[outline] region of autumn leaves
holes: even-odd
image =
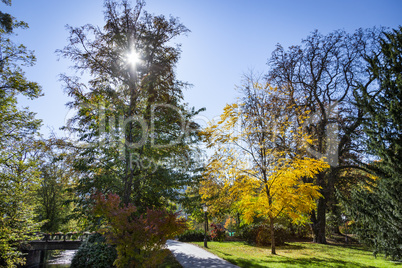
[[[302,223],[308,220],[308,213],[315,209],[316,205],[315,200],[321,196],[319,186],[309,182],[317,173],[329,167],[325,160],[311,157],[307,152],[307,148],[314,140],[303,130],[305,121],[309,118],[309,110],[303,109],[294,105],[289,97],[289,93],[271,86],[250,81],[240,89],[243,97],[238,104],[227,104],[218,122],[212,122],[201,134],[208,147],[214,149],[214,153],[210,158],[204,174],[204,179],[201,183],[200,191],[203,201],[210,206],[212,213],[225,206],[242,214],[244,220],[249,223],[256,217],[266,219],[272,227],[276,219],[285,215],[289,217],[296,223]],[[275,253],[275,242],[271,241],[273,255]]]

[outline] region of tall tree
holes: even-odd
[[[361,86],[367,88],[373,87],[373,78],[369,70],[365,69],[364,57],[378,53],[378,40],[380,33],[377,29],[364,30],[360,29],[351,34],[339,30],[324,36],[316,31],[302,41],[302,45],[292,46],[286,50],[279,44],[268,63],[270,70],[267,76],[268,80],[277,85],[290,96],[295,107],[301,111],[311,111],[311,120],[304,123],[304,127],[313,137],[316,142],[310,146],[309,153],[317,158],[325,156],[331,168],[319,173],[312,182],[320,186],[322,197],[318,200],[317,209],[311,213],[312,226],[314,234],[314,241],[320,243],[326,243],[325,233],[326,221],[326,213],[328,209],[328,202],[333,200],[335,187],[340,181],[344,170],[353,167],[359,168],[358,162],[364,154],[363,147],[361,146],[363,111],[354,105],[355,99],[352,91]]]
[[[32,195],[39,180],[38,158],[35,154],[36,138],[41,121],[34,118],[34,114],[26,108],[22,109],[18,107],[17,98],[20,93],[31,99],[41,96],[41,90],[38,84],[30,81],[26,78],[21,66],[29,66],[34,64],[35,60],[33,53],[27,50],[25,46],[14,44],[11,40],[13,28],[27,28],[26,23],[19,22],[13,18],[9,21],[4,22],[1,12],[0,44],[0,162],[0,266],[14,267],[19,264],[24,264],[25,260],[18,248],[30,238],[25,235],[36,230],[40,226],[34,223]],[[2,2],[10,4],[10,0]]]
[[[46,221],[41,229],[45,232],[63,232],[75,230],[77,227],[75,223],[77,219],[73,219],[75,207],[73,202],[76,198],[73,190],[78,177],[78,175],[72,164],[75,157],[75,149],[67,142],[61,139],[53,138],[42,141],[39,149],[38,156],[40,159],[40,182],[36,190],[35,199],[37,203],[35,211],[37,215],[36,217],[38,221]]]
[[[125,204],[134,203],[138,210],[145,212],[147,207],[159,207],[178,197],[180,188],[191,182],[195,165],[195,151],[193,145],[197,140],[196,131],[198,127],[191,119],[198,111],[190,110],[182,103],[182,90],[187,84],[176,79],[175,67],[180,55],[180,46],[172,46],[173,39],[189,31],[176,18],[152,15],[142,10],[145,3],[139,0],[133,9],[126,0],[118,2],[106,0],[105,5],[105,26],[101,29],[91,24],[76,28],[70,27],[70,43],[58,53],[72,60],[77,71],[87,71],[90,77],[87,83],[81,83],[77,77],[62,76],[68,93],[74,100],[68,105],[77,111],[77,115],[71,119],[69,129],[77,134],[79,145],[83,148],[74,165],[84,173],[78,187],[82,200],[88,201],[88,195],[97,191],[118,193]]]
[[[222,183],[234,198],[246,221],[252,222],[254,215],[266,218],[270,226],[271,238],[271,253],[276,254],[275,246],[274,223],[280,217],[286,215],[292,218],[295,222],[303,221],[303,215],[315,209],[315,200],[320,196],[318,186],[303,182],[303,178],[310,178],[329,166],[323,161],[307,157],[303,149],[306,143],[311,142],[309,136],[304,134],[302,129],[296,122],[304,121],[308,115],[301,116],[294,113],[293,105],[287,95],[279,92],[269,85],[263,85],[249,80],[246,85],[242,87],[243,97],[242,102],[238,104],[227,105],[219,121],[212,124],[202,132],[209,147],[214,148],[215,152],[211,158],[206,169],[206,180],[216,180]],[[200,189],[204,199],[208,201],[209,191]],[[209,186],[205,182],[203,186]]]
[[[402,190],[402,121],[401,117],[402,111],[402,26],[388,33],[381,40],[381,53],[373,57],[367,58],[369,66],[376,80],[379,90],[369,90],[364,87],[357,88],[355,92],[359,107],[365,112],[364,125],[364,132],[368,135],[367,143],[369,152],[380,160],[369,164],[368,168],[378,179],[370,183],[361,184],[353,188],[350,200],[345,200],[348,210],[358,226],[357,230],[362,240],[374,248],[375,253],[384,253],[395,260],[402,260],[402,229],[401,225],[402,219],[402,199],[400,194]]]

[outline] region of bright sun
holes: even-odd
[[[127,62],[132,65],[134,66],[138,63],[139,63],[141,59],[139,54],[135,50],[131,50],[131,52],[127,54]]]

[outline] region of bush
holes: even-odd
[[[218,224],[211,224],[212,229],[210,234],[211,238],[213,241],[217,241],[221,242],[225,240],[226,236],[225,228],[222,225]]]
[[[342,226],[343,224],[341,218],[336,215],[332,212],[330,212],[326,214],[326,236],[328,237],[332,237],[332,235],[338,233],[339,231],[339,226]]]
[[[198,230],[186,230],[184,233],[178,236],[178,240],[184,242],[200,242],[204,241],[204,231]]]
[[[271,244],[271,234],[269,224],[261,224],[252,224],[244,227],[242,231],[242,238],[246,240],[248,243],[255,244],[259,246],[267,246]],[[274,224],[275,241],[275,245],[280,245],[284,244],[284,242],[290,238],[290,234],[288,230],[283,226],[279,224]]]
[[[309,224],[305,224],[303,225],[297,225],[293,226],[293,229],[291,235],[297,238],[311,238],[311,234],[312,234],[311,228]]]
[[[310,225],[310,224],[306,223],[300,224],[293,223],[292,219],[290,218],[285,216],[277,219],[276,222],[277,225],[282,225],[286,230],[289,236],[289,239],[293,238],[297,239],[304,238],[311,238],[312,232]]]
[[[107,197],[101,194],[98,194],[93,197],[96,201],[93,211],[95,215],[103,216],[105,227],[99,230],[105,234],[107,241],[111,244],[116,245],[117,254],[117,258],[114,264],[118,267],[155,267],[163,262],[166,252],[162,250],[166,247],[166,241],[175,237],[184,231],[186,224],[184,220],[177,218],[178,213],[172,213],[165,209],[147,209],[145,213],[141,214],[137,212],[137,208],[131,203],[127,205],[123,205],[118,194],[108,194]]]
[[[91,267],[106,268],[113,267],[113,263],[117,257],[117,253],[115,247],[107,244],[105,239],[100,233],[96,233],[89,236],[87,241],[83,242],[76,253],[71,263],[71,268],[80,268]]]

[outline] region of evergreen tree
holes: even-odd
[[[78,111],[66,128],[76,133],[81,151],[74,164],[82,173],[77,189],[83,205],[91,204],[89,196],[97,191],[117,193],[125,204],[133,203],[143,213],[147,207],[162,207],[179,196],[179,190],[191,183],[195,165],[193,144],[197,141],[196,131],[198,127],[191,119],[198,111],[188,110],[182,101],[182,90],[187,84],[177,80],[174,69],[180,55],[180,46],[172,46],[172,39],[189,31],[177,19],[151,15],[143,10],[145,3],[139,0],[133,9],[126,0],[118,2],[106,0],[105,5],[105,26],[101,29],[91,24],[76,28],[70,27],[70,43],[58,53],[70,59],[75,63],[75,69],[79,71],[87,71],[90,75],[88,83],[81,83],[77,77],[62,76],[68,93],[75,99],[68,105]]]
[[[402,219],[402,167],[401,161],[402,156],[402,54],[402,26],[390,32],[381,40],[381,52],[374,57],[367,59],[371,70],[378,83],[380,90],[373,93],[363,86],[356,93],[358,104],[366,113],[364,124],[364,130],[368,137],[367,145],[370,153],[381,159],[371,164],[367,167],[378,179],[364,186],[360,185],[351,192],[351,201],[346,203],[351,216],[357,221],[357,231],[362,240],[374,248],[376,253],[380,252],[392,257],[392,259],[402,260],[402,229],[401,225]]]

